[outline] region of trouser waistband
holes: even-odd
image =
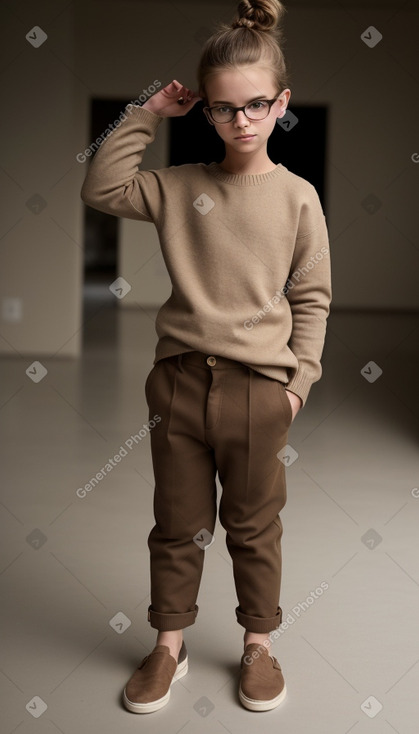
[[[235,369],[248,370],[248,368],[239,361],[217,355],[213,353],[205,353],[197,351],[190,351],[178,355],[174,357],[180,369],[182,369],[182,364],[189,364],[209,370],[220,369]]]

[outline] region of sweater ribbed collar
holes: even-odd
[[[226,172],[218,163],[213,162],[207,165],[207,169],[210,174],[219,180],[229,184],[241,186],[252,186],[271,181],[272,180],[283,174],[286,169],[282,164],[278,164],[275,169],[267,173],[255,174],[234,174]]]

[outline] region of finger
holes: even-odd
[[[196,96],[192,89],[183,86],[181,92],[183,97],[189,100],[190,99],[192,99],[192,97]]]
[[[189,104],[191,101],[194,104],[203,98],[191,90],[187,88],[183,88],[182,91],[182,95],[180,99],[177,101],[181,104]]]
[[[193,95],[190,100],[189,104],[192,106],[196,104],[197,102],[202,101],[202,99],[201,97],[197,95]]]
[[[189,91],[186,87],[182,86],[178,91],[181,100],[187,101],[189,96]]]
[[[179,94],[181,95],[177,101],[179,105],[185,105],[190,102],[191,98],[191,91],[183,85],[180,91],[179,89]]]
[[[174,97],[181,93],[181,91],[183,87],[180,83],[175,80],[170,83],[170,84],[163,88],[162,92],[167,96],[170,97]]]
[[[187,99],[181,98],[177,100],[178,104],[185,107],[185,111],[189,111],[196,103],[202,100],[202,98],[198,96],[193,94],[190,98]]]

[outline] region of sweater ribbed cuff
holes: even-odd
[[[311,387],[313,383],[313,379],[306,373],[297,371],[293,378],[285,385],[286,389],[291,391],[298,395],[301,399],[303,403],[302,407],[304,406],[307,400]]]
[[[144,109],[142,106],[129,103],[125,109],[125,113],[128,117],[133,116],[135,120],[138,120],[147,124],[147,126],[151,128],[152,131],[156,131],[158,127],[164,118],[158,115],[147,109]]]

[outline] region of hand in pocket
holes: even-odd
[[[302,406],[302,401],[300,397],[291,391],[286,389],[285,388],[286,395],[290,402],[292,411],[292,422]]]

